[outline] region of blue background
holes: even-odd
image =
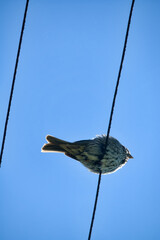
[[[30,0],[29,5],[17,74],[2,164],[0,171],[0,239],[5,240],[17,239],[25,240],[36,239],[40,240],[63,239],[69,239],[78,240],[87,239],[94,201],[98,176],[90,172],[78,162],[71,159],[62,154],[41,153],[41,148],[45,141],[45,136],[49,134],[70,141],[93,138],[98,134],[106,134],[112,100],[121,57],[131,1],[78,0],[74,1],[55,0],[37,1]],[[128,240],[145,239],[160,240],[160,176],[159,172],[160,164],[159,148],[160,114],[159,106],[160,100],[159,90],[160,86],[160,30],[159,26],[160,18],[160,1],[135,1],[127,49],[110,134],[115,137],[128,148],[133,156],[124,167],[113,174],[102,176],[100,191],[92,239]],[[25,5],[25,1],[15,0],[0,1],[0,22],[1,26],[0,53],[0,140],[2,138],[7,106]]]

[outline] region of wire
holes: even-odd
[[[7,129],[9,117],[11,105],[13,94],[15,82],[17,69],[19,60],[19,58],[21,47],[23,35],[25,24],[27,12],[28,8],[29,0],[26,0],[26,4],[24,13],[23,22],[22,24],[20,37],[19,42],[17,54],[15,66],[14,71],[12,82],[12,84],[10,94],[8,106],[6,117],[4,129],[2,143],[1,147],[0,160],[0,168],[1,166],[3,153],[5,142]]]
[[[134,4],[135,0],[132,0],[132,4],[131,5],[129,17],[127,27],[125,38],[125,40],[122,55],[120,65],[117,80],[115,90],[113,99],[112,104],[110,115],[109,123],[108,125],[108,129],[106,138],[105,149],[107,148],[109,136],[110,130],[111,128],[112,120],[114,109],[117,93],[120,80],[122,68],[123,67],[123,63],[125,55],[126,48],[128,37],[129,31],[131,20]],[[95,215],[97,204],[99,192],[101,180],[101,175],[102,173],[100,171],[98,181],[96,194],[94,206],[90,227],[88,238],[88,240],[92,239],[91,238],[91,237],[93,226]]]
[[[98,178],[97,192],[96,190],[96,194],[95,201],[93,212],[91,223],[90,229],[89,233],[88,240],[90,240],[93,226],[95,214],[97,203],[99,193],[101,178],[101,171]]]

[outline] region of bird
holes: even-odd
[[[128,149],[121,144],[116,138],[109,136],[106,146],[106,142],[107,136],[105,135],[98,135],[94,138],[89,140],[83,140],[72,142],[65,141],[47,134],[46,139],[48,143],[44,144],[41,150],[43,152],[56,152],[63,153],[67,156],[76,160],[80,162],[92,172],[94,173],[109,174],[114,172],[125,165],[129,159],[133,158]]]

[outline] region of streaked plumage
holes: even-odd
[[[98,136],[95,138],[91,140],[84,140],[73,142],[73,143],[62,140],[49,135],[45,138],[49,142],[42,147],[42,152],[59,152],[63,153],[68,156],[79,161],[80,162],[91,171],[95,173],[99,173],[101,170],[102,174],[105,174],[114,172],[123,166],[127,162],[129,158],[133,158],[130,153],[128,149],[123,146],[119,141],[112,137],[109,137],[107,149],[105,147],[106,139],[106,135]]]

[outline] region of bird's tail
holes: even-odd
[[[47,134],[46,139],[48,142],[47,144],[44,144],[41,150],[43,151],[41,152],[60,152],[65,153],[64,145],[65,146],[67,144],[69,144],[69,142],[65,141],[62,140],[49,135],[48,136]]]

